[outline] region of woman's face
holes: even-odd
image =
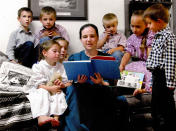
[[[90,26],[88,27],[87,27],[82,30],[81,41],[86,51],[87,50],[96,50],[97,48],[98,37],[94,28]]]

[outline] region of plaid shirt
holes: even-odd
[[[166,70],[165,71],[167,86],[167,87],[174,88],[176,88],[176,36],[171,32],[169,27],[166,28],[156,33],[153,40],[151,53],[150,54],[147,60],[146,64],[147,68],[152,69],[158,68]]]

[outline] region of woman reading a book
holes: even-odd
[[[73,84],[76,87],[79,105],[80,114],[80,118],[81,124],[84,124],[87,128],[89,130],[111,130],[110,128],[114,129],[113,124],[112,126],[113,120],[113,115],[111,110],[112,104],[111,106],[112,102],[110,100],[110,92],[108,97],[108,95],[106,86],[110,84],[112,82],[104,81],[104,80],[99,73],[94,73],[94,76],[90,76],[90,78],[84,75],[80,74],[78,77],[77,82]],[[76,61],[80,60],[80,61],[84,60],[88,60],[97,55],[104,56],[109,55],[104,53],[97,51],[98,34],[98,30],[96,26],[92,24],[85,24],[80,28],[80,32],[79,33],[81,42],[86,50],[84,50],[78,53],[71,55],[68,60],[71,61]]]

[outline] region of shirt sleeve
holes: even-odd
[[[46,84],[47,83],[47,79],[42,72],[42,68],[38,65],[40,64],[34,64],[32,68],[32,69],[35,74],[33,75],[31,79],[32,83],[34,83],[34,87],[37,88],[38,88],[38,86],[42,84]]]
[[[121,34],[120,33],[121,37],[119,41],[119,45],[123,45],[121,46],[126,47],[126,42],[127,40],[125,35]]]
[[[65,38],[68,42],[70,42],[70,38],[66,29],[62,26],[60,26],[59,31],[61,32],[61,36]]]
[[[16,32],[15,31],[11,33],[9,39],[7,47],[6,52],[7,55],[10,60],[14,60],[15,58],[15,53],[14,55],[15,51],[14,51],[16,47]]]
[[[176,77],[176,40],[172,38],[168,38],[167,40],[168,42],[166,43],[167,45],[165,57],[166,57],[165,67],[166,79],[167,83],[167,87],[176,88],[176,80],[175,75]]]
[[[131,36],[127,39],[126,44],[127,42],[126,46],[125,51],[131,54],[132,55],[134,55],[135,51],[135,48],[133,44],[133,37]]]

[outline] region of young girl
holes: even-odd
[[[149,31],[148,32],[147,26],[143,18],[143,12],[145,11],[140,10],[133,12],[133,13],[131,17],[131,29],[133,33],[127,40],[127,44],[125,49],[125,53],[123,57],[119,67],[120,71],[127,70],[137,72],[141,72],[145,74],[144,83],[144,89],[136,89],[133,93],[134,96],[130,96],[130,98],[129,98],[125,96],[118,96],[117,99],[117,103],[119,104],[120,110],[120,125],[121,130],[129,130],[130,126],[129,125],[130,116],[129,113],[130,107],[128,101],[130,99],[134,101],[142,101],[139,103],[145,103],[142,98],[143,98],[143,95],[140,96],[142,97],[136,97],[137,94],[141,94],[148,91],[150,92],[152,90],[150,89],[151,83],[151,74],[146,68],[145,61],[146,63],[147,58],[151,48],[152,40],[154,36],[154,33]],[[128,65],[128,61],[129,63],[131,56],[133,60],[134,61],[129,64]],[[135,103],[133,103],[133,106],[135,106]],[[148,94],[149,96],[152,94]]]
[[[59,44],[55,41],[54,40],[50,40],[45,42],[41,45],[41,59],[39,63],[33,65],[32,69],[36,75],[32,76],[31,80],[35,86],[35,88],[34,88],[29,91],[29,95],[28,97],[30,101],[33,118],[38,118],[38,122],[39,126],[41,126],[47,123],[51,123],[53,127],[55,126],[59,126],[59,115],[63,114],[67,107],[67,104],[65,98],[65,94],[60,89],[65,88],[65,84],[67,81],[66,73],[62,64],[58,62],[60,58],[60,52],[61,48]],[[56,72],[60,74],[62,77],[62,81],[58,80],[58,79],[54,81],[53,86],[47,86],[47,82],[49,81],[52,76]]]
[[[60,45],[61,49],[59,62],[62,63],[63,61],[68,59],[68,56],[67,52],[69,43],[65,38],[61,37],[57,37],[52,40],[54,40]]]
[[[125,49],[126,52],[123,57],[119,69],[120,67],[120,71],[126,70],[138,72],[141,72],[145,74],[144,82],[145,84],[145,90],[136,90],[134,93],[134,95],[147,91],[150,91],[151,73],[146,69],[145,62],[151,49],[151,45],[153,37],[154,37],[154,33],[148,30],[147,26],[144,20],[143,19],[143,12],[145,11],[140,10],[133,12],[131,19],[131,27],[133,34],[128,38],[127,42],[127,46]],[[133,62],[129,64],[127,63],[129,62],[131,57],[135,62]]]

